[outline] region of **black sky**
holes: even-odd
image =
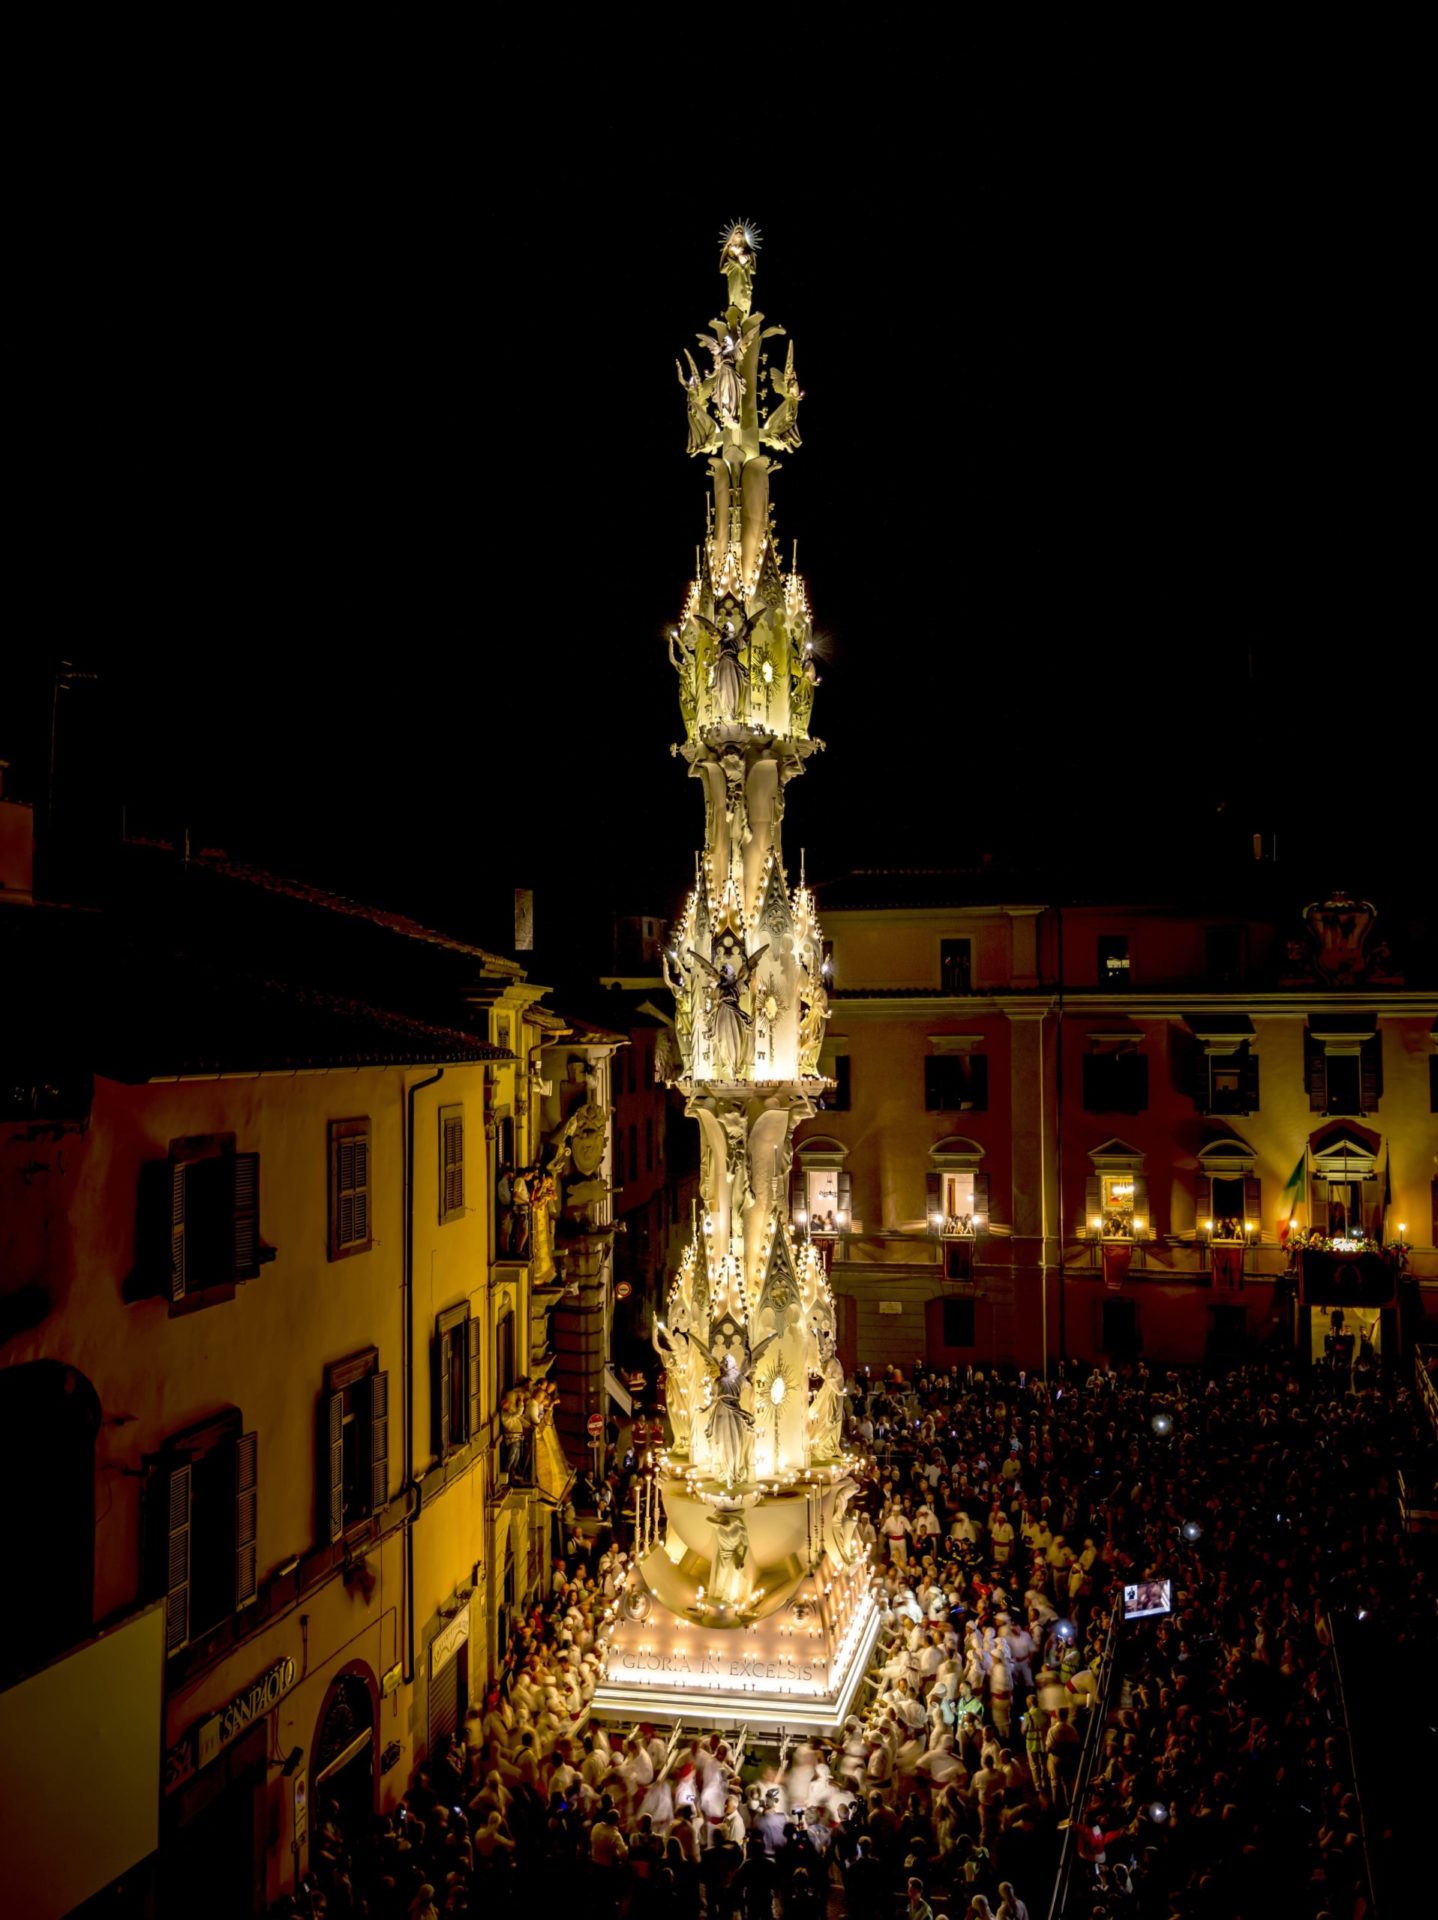
[[[1092,157],[898,133],[881,161],[738,169],[717,189],[700,168],[628,163],[576,119],[548,127],[545,168],[495,185],[483,164],[434,193],[312,153],[301,167],[166,159],[88,179],[62,263],[33,299],[38,420],[18,544],[30,611],[0,735],[22,789],[42,786],[51,663],[64,656],[103,676],[62,701],[59,779],[123,790],[132,829],[172,831],[477,930],[517,882],[583,907],[670,910],[689,872],[701,805],[667,748],[681,730],[661,633],[681,603],[703,515],[703,470],[686,459],[673,360],[719,307],[718,225],[745,213],[765,230],[756,303],[795,338],[805,441],[773,486],[784,548],[795,537],[828,656],[814,726],[830,747],[793,795],[786,833],[820,875],[855,865],[1062,861],[1078,883],[1119,863],[1211,864],[1260,827],[1358,889],[1425,839],[1431,605],[1422,573],[1432,412],[1405,198],[1372,192],[1382,157],[1246,137]]]

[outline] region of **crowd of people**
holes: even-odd
[[[1274,1361],[1210,1378],[1132,1368],[1042,1379],[930,1371],[849,1381],[849,1441],[863,1466],[859,1526],[872,1546],[882,1631],[857,1710],[829,1742],[779,1748],[710,1729],[601,1729],[587,1715],[611,1605],[625,1579],[622,1479],[609,1485],[604,1527],[571,1527],[547,1602],[513,1625],[500,1684],[417,1775],[400,1810],[364,1835],[346,1833],[334,1808],[316,1836],[310,1912],[398,1920],[486,1914],[533,1897],[583,1900],[595,1914],[785,1920],[844,1913],[924,1920],[1041,1920],[1062,1857],[1072,1881],[1066,1915],[1085,1920],[1252,1920],[1271,1915],[1350,1920],[1367,1894],[1365,1840],[1328,1649],[1333,1616],[1368,1620],[1407,1671],[1422,1672],[1435,1651],[1433,1597],[1395,1519],[1392,1476],[1408,1430],[1401,1393]],[[1168,1581],[1172,1613],[1117,1625],[1124,1585]]]

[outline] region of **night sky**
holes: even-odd
[[[299,170],[254,160],[117,169],[89,183],[56,274],[32,297],[39,409],[18,547],[31,615],[9,663],[0,739],[22,793],[42,791],[52,663],[61,656],[102,675],[62,699],[56,778],[73,805],[122,796],[131,830],[195,838],[494,939],[512,885],[537,887],[541,931],[605,908],[671,912],[690,873],[702,804],[668,747],[682,732],[662,632],[680,608],[704,514],[703,463],[687,461],[674,360],[719,308],[718,228],[744,214],[764,230],[755,304],[795,338],[804,442],[773,484],[784,555],[796,536],[826,656],[814,726],[830,747],[791,795],[785,842],[820,877],[857,865],[1057,865],[1080,887],[1126,872],[1218,870],[1254,829],[1275,826],[1296,873],[1372,891],[1421,846],[1432,689],[1430,595],[1419,591],[1432,408],[1404,207],[1345,156],[1239,142],[1098,164],[1018,162],[1012,149],[897,143],[880,167],[733,170],[717,190],[696,167],[625,168],[579,123],[554,130],[544,178],[439,188],[315,154]]]

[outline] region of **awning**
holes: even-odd
[[[633,1408],[632,1396],[617,1375],[612,1365],[606,1364],[603,1377],[605,1389],[626,1416],[632,1416]]]

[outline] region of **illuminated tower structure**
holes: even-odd
[[[653,1336],[665,1368],[671,1441],[657,1456],[649,1503],[593,1705],[599,1715],[817,1728],[841,1722],[862,1677],[878,1626],[867,1554],[855,1537],[853,1463],[842,1453],[843,1371],[837,1356],[834,1305],[821,1256],[788,1206],[792,1134],[826,1084],[817,1069],[828,1005],[822,936],[808,887],[789,883],[780,840],[786,787],[821,745],[808,730],[817,677],[808,600],[798,570],[782,571],[769,497],[776,455],[799,449],[793,346],[769,356],[764,342],[783,334],[752,307],[757,232],[739,221],[720,237],[727,308],[699,338],[710,368],[681,364],[690,454],[707,460],[711,480],[707,532],[679,625],[669,633],[686,739],[676,750],[703,788],[705,835],[692,889],[665,958],[676,1007],[673,1046],[663,1068],[702,1130],[701,1211]]]

